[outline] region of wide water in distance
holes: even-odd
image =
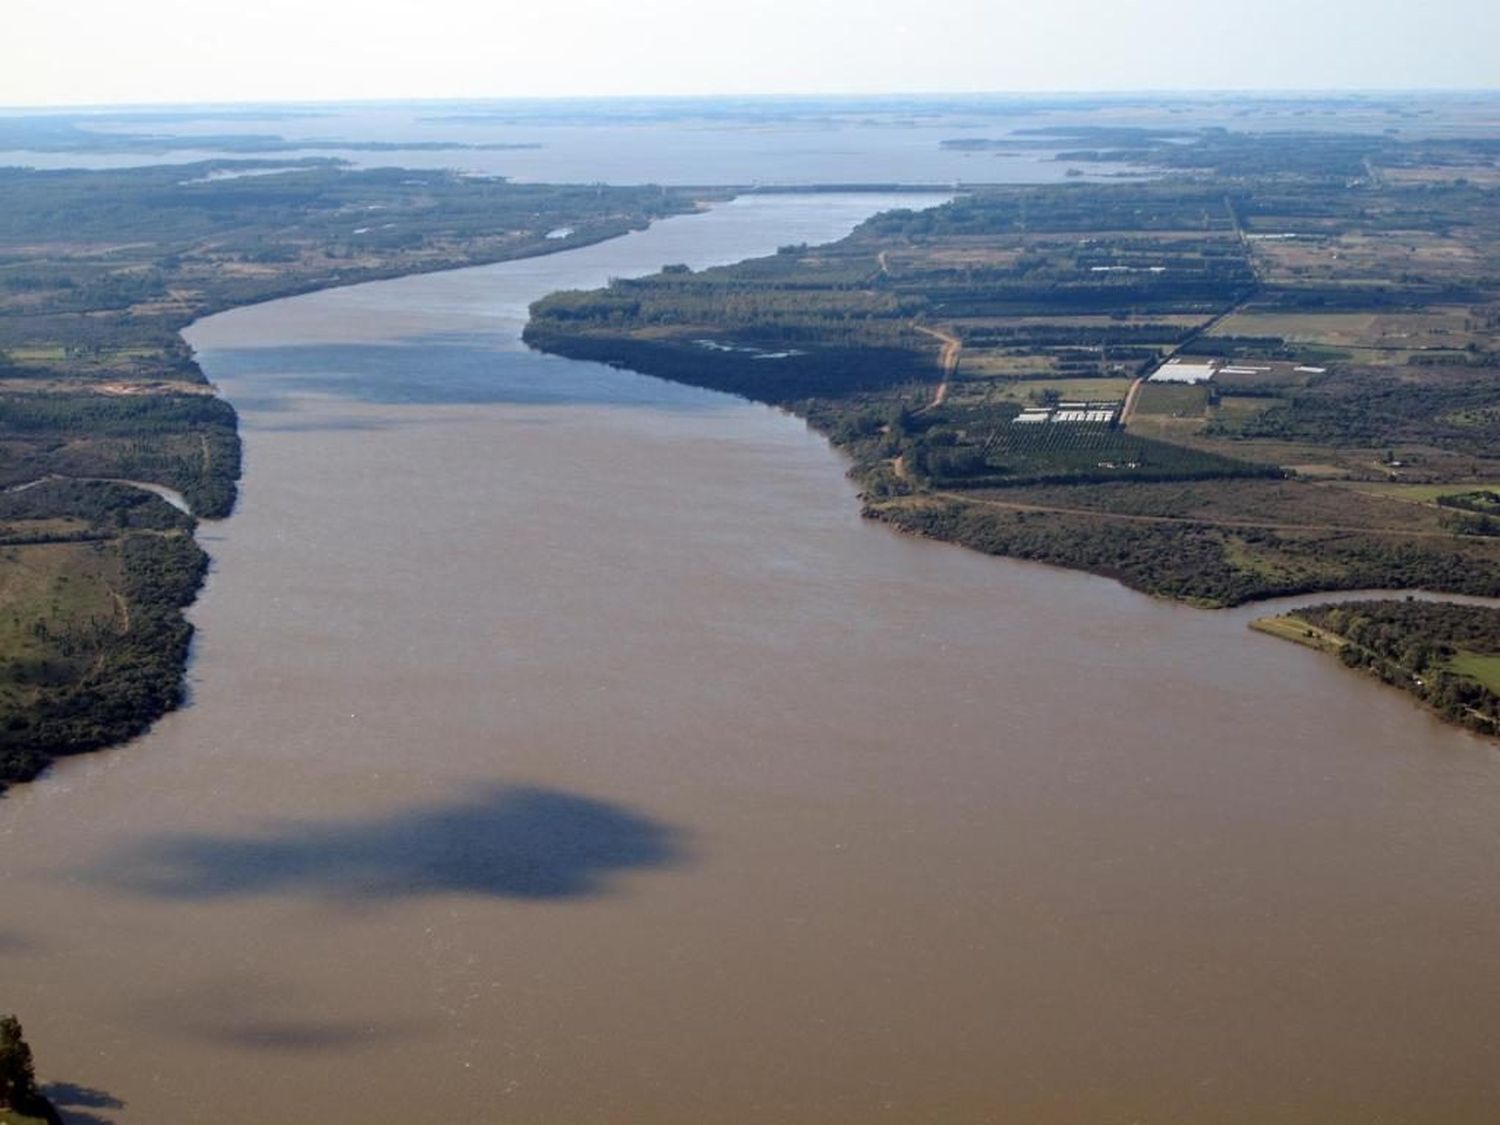
[[[761,103],[757,112],[732,121],[695,116],[691,107],[646,118],[618,120],[602,104],[592,112],[565,112],[556,117],[444,114],[427,107],[328,107],[318,114],[106,122],[93,127],[106,132],[145,132],[183,139],[204,138],[201,149],[60,151],[0,150],[0,164],[50,168],[109,168],[222,159],[263,159],[273,164],[310,157],[337,158],[357,167],[447,168],[532,182],[778,185],[992,182],[1055,184],[1074,174],[1096,179],[1124,171],[1123,165],[1087,162],[1072,164],[1052,159],[1052,152],[973,152],[942,148],[946,139],[1006,137],[1018,128],[1039,126],[1036,116],[1001,110],[984,113],[922,112],[917,102],[908,113],[885,112],[867,117],[840,112],[836,102],[797,118],[777,114],[774,103]],[[238,134],[278,135],[290,141],[487,144],[528,146],[497,149],[382,149],[308,148],[262,154],[218,147],[214,138]]]
[[[1254,610],[1212,613],[1156,602],[1086,575],[984,557],[864,524],[838,458],[797,420],[727,397],[525,352],[516,340],[528,300],[680,260],[700,265],[837,235],[887,200],[759,197],[564,255],[330,292],[223,314],[191,330],[205,366],[243,413],[248,460],[241,510],[201,533],[216,569],[198,606],[192,705],[128,748],[69,762],[0,803],[0,997],[22,1014],[42,1068],[81,1112],[128,1122],[642,1121],[1487,1122],[1500,1111],[1500,761],[1493,749],[1321,656],[1244,629]]]

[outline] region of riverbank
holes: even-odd
[[[1346,667],[1363,671],[1418,698],[1426,708],[1451,723],[1491,737],[1500,736],[1500,607],[1465,605],[1415,599],[1360,601],[1321,604],[1250,622],[1250,628],[1336,656]]]
[[[0,1109],[0,1125],[64,1125],[64,1119],[44,1100],[44,1107],[38,1107],[39,1112],[24,1114],[14,1110]]]
[[[1295,613],[1252,619],[1247,627],[1258,632],[1310,648],[1318,652],[1337,653],[1346,643],[1335,635],[1316,628]]]
[[[1390,299],[1373,280],[1409,252],[1370,216],[1405,207],[1427,227],[1449,229],[1476,261],[1494,249],[1495,200],[1480,190],[1438,194],[1374,181],[1334,190],[1320,173],[1059,187],[986,188],[929,211],[899,210],[875,217],[838,244],[782,246],[776,255],[697,273],[675,269],[590,292],[560,292],[534,304],[525,340],[547,353],[604,362],[777,405],[804,417],[850,459],[866,515],[909,533],[1111,577],[1139,591],[1201,606],[1227,606],[1291,594],[1372,587],[1437,589],[1465,595],[1500,595],[1500,539],[1479,516],[1421,494],[1437,484],[1461,495],[1493,476],[1500,442],[1500,335],[1476,321],[1454,322],[1446,302],[1460,287],[1475,300],[1500,296],[1482,269],[1457,263],[1406,284],[1399,335],[1378,330]],[[1176,359],[1209,374],[1192,385],[1151,377]],[[1316,215],[1317,233],[1298,234],[1295,270],[1273,232],[1304,225]],[[1356,262],[1341,250],[1354,239],[1373,256]],[[1395,346],[1416,336],[1451,346]]]
[[[10,614],[0,625],[0,785],[32,778],[58,755],[99,748],[131,738],[180,702],[191,629],[181,615],[201,584],[208,562],[189,534],[196,518],[223,519],[235,506],[242,454],[235,410],[215,394],[178,334],[197,319],[224,310],[349,284],[562,252],[611,239],[666,215],[692,212],[714,195],[660,189],[516,185],[437,172],[353,172],[313,161],[264,175],[214,179],[215,165],[94,172],[0,171],[8,205],[0,243],[21,266],[0,276],[0,515],[0,583]],[[119,489],[83,491],[46,482],[124,481],[192,514],[184,523],[158,512],[149,533],[128,524],[143,506]],[[114,201],[106,212],[93,205],[101,191]]]

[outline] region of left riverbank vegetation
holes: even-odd
[[[181,611],[195,598],[208,562],[191,535],[194,520],[151,493],[122,484],[56,480],[19,492],[0,494],[0,694],[0,777],[9,782],[31,779],[58,755],[98,748],[140,734],[155,718],[179,704],[191,629]]]
[[[191,520],[137,489],[88,481],[129,479],[177,489],[198,517],[223,518],[234,506],[241,453],[234,410],[215,395],[178,332],[196,318],[231,307],[336,285],[546,253],[602,240],[694,208],[702,194],[648,187],[524,185],[439,171],[349,170],[333,160],[275,163],[236,160],[106,171],[0,169],[0,465],[0,783],[32,777],[55,756],[128,739],[179,702],[190,628],[180,614],[201,583],[205,560],[191,538]]]
[[[61,1117],[37,1085],[32,1051],[25,1039],[20,1022],[13,1014],[0,1015],[0,1125],[60,1125]]]

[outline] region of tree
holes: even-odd
[[[14,1015],[0,1016],[0,1107],[26,1111],[38,1101],[31,1050],[25,1041],[20,1023]]]
[[[1029,397],[1032,402],[1040,406],[1055,407],[1062,399],[1061,392],[1054,388],[1033,389],[1029,393]]]

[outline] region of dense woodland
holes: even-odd
[[[1413,600],[1384,600],[1321,605],[1297,610],[1289,619],[1340,639],[1338,656],[1347,667],[1362,669],[1417,696],[1449,720],[1486,734],[1500,734],[1500,608]]]
[[[1209,432],[1233,438],[1260,438],[1316,444],[1327,443],[1346,446],[1425,445],[1478,456],[1494,456],[1500,449],[1500,404],[1496,400],[1496,389],[1500,384],[1500,367],[1453,366],[1414,376],[1409,370],[1348,368],[1333,371],[1276,395],[1263,411],[1240,419],[1215,419]]]
[[[32,1052],[26,1040],[19,1020],[12,1014],[2,1014],[0,1018],[0,1121],[7,1125],[62,1125],[62,1118],[38,1086]]]
[[[240,469],[240,450],[235,412],[226,401],[205,393],[120,395],[50,392],[0,396],[0,447],[7,453],[0,471],[0,486],[11,486],[47,476],[124,478],[162,484],[180,491],[193,510],[208,518],[223,518],[233,509]],[[59,445],[59,434],[84,435]]]

